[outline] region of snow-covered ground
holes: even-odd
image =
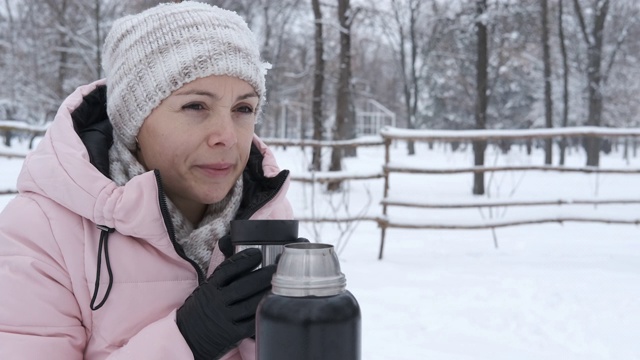
[[[528,225],[492,230],[388,230],[383,261],[377,260],[380,232],[375,223],[362,221],[353,228],[341,228],[332,224],[301,224],[301,235],[337,246],[349,289],[359,301],[363,318],[363,360],[440,359],[640,359],[640,342],[636,340],[640,327],[640,230],[637,226],[578,223]],[[573,199],[640,198],[639,175],[592,175],[571,173],[519,172],[487,175],[487,192],[490,199]],[[408,222],[477,223],[490,219],[502,220],[558,216],[593,216],[626,219],[640,219],[640,205],[552,206],[482,210],[423,210],[407,208],[390,208],[389,216]],[[351,181],[345,193],[329,196],[320,188],[300,183],[292,183],[290,197],[297,214],[310,216],[381,214],[382,180]],[[435,202],[474,201],[471,194],[472,174],[456,175],[392,175],[390,196],[409,200],[423,199]],[[435,167],[467,167],[473,163],[470,151],[453,152],[439,144],[432,149],[418,143],[416,157],[407,157],[403,143],[393,147],[392,162]],[[372,173],[383,163],[383,148],[359,148],[358,157],[346,160],[345,169],[355,173]],[[487,164],[541,165],[544,157],[538,149],[529,157],[523,149],[515,147],[507,156],[490,149],[487,153]],[[281,166],[301,174],[308,166],[310,155],[290,147],[275,150]],[[13,187],[22,161],[0,157],[0,190]],[[640,168],[640,159],[623,160],[620,151],[601,157],[602,168]],[[569,155],[568,166],[584,165],[584,154],[574,149]],[[0,196],[1,210],[12,196]]]

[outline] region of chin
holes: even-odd
[[[228,191],[222,192],[210,193],[206,194],[202,197],[203,203],[208,204],[213,204],[221,201],[229,194],[230,188]]]

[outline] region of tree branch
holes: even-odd
[[[581,7],[578,1],[579,0],[573,0],[574,6],[575,11],[578,17],[579,22],[582,33],[586,42],[588,46],[592,46],[593,42],[590,38],[587,32],[585,23]]]

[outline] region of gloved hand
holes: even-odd
[[[201,284],[187,299],[177,312],[177,324],[179,329],[192,351],[196,360],[204,359],[208,360],[215,359],[223,355],[245,338],[255,336],[255,315],[258,304],[262,298],[271,288],[271,279],[276,269],[272,264],[252,272],[262,261],[262,252],[258,249],[250,248],[231,256],[219,265],[205,283]]]
[[[234,253],[235,251],[234,246],[232,242],[230,234],[227,234],[220,238],[218,242],[218,246],[220,250],[226,258],[227,258],[231,257]]]

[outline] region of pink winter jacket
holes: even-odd
[[[65,100],[40,144],[26,159],[18,180],[19,195],[9,203],[0,215],[0,359],[65,359],[193,359],[190,349],[176,326],[176,311],[199,283],[195,267],[178,255],[170,239],[161,211],[158,185],[153,170],[135,177],[121,188],[90,164],[88,151],[74,129],[71,114],[82,102],[83,97],[105,82],[99,81],[79,88]],[[90,307],[97,272],[98,246],[101,232],[96,225],[103,225],[116,230],[109,237],[109,260],[113,274],[113,287],[103,307],[93,312]],[[274,197],[252,215],[252,219],[292,219],[291,207],[285,196],[289,182],[285,173],[286,178]],[[262,141],[255,137],[254,144],[264,156],[262,167],[265,177],[274,178],[280,171],[271,152]],[[255,345],[252,339],[246,339],[222,359],[255,359]],[[109,278],[103,255],[98,300],[103,299]],[[225,258],[216,247],[209,269],[210,273]]]

